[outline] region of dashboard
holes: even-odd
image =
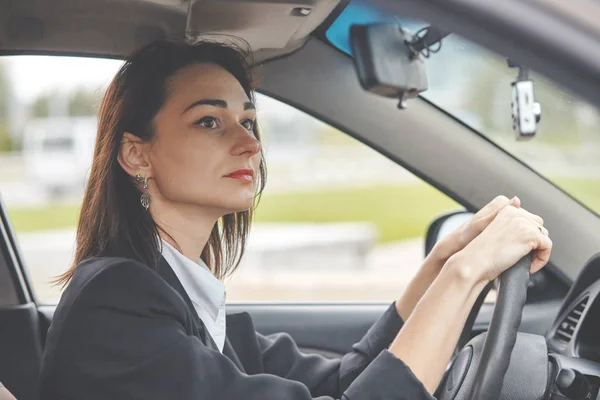
[[[553,381],[559,390],[553,390],[550,399],[600,399],[600,253],[588,261],[573,284],[556,319],[546,335],[550,365],[553,372]],[[565,392],[570,394],[565,397]]]
[[[594,361],[600,362],[600,318],[600,282],[595,282],[567,307],[566,312],[559,316],[547,337],[548,346],[550,351],[574,357],[583,358]]]
[[[558,353],[567,356],[581,358],[593,361],[600,362],[600,255],[596,255],[587,263],[574,284],[565,301],[566,306],[562,308],[557,318],[546,336],[549,351]]]

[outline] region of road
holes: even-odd
[[[273,227],[261,227],[257,225],[249,241],[247,253],[241,266],[232,277],[226,281],[229,301],[324,301],[393,300],[400,294],[423,260],[423,241],[419,239],[406,242],[372,247],[368,242],[358,244],[349,240],[317,246],[308,241],[299,244],[298,237],[311,234],[314,240],[319,240],[310,229],[295,234],[295,239],[289,228],[283,228],[281,235],[289,235],[291,241],[300,245],[284,247],[265,242],[259,237],[268,238],[277,234]],[[61,293],[60,288],[51,285],[51,280],[69,267],[73,257],[75,234],[73,230],[59,230],[46,232],[19,234],[18,239],[28,272],[39,299],[44,303],[56,303]],[[322,234],[332,234],[337,227],[326,228],[320,227]]]

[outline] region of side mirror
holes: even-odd
[[[429,254],[437,242],[460,226],[463,223],[470,219],[475,214],[462,210],[444,214],[436,218],[430,225],[427,232],[425,240],[425,257]]]

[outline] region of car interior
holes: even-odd
[[[600,387],[600,345],[597,319],[600,303],[600,218],[596,213],[472,127],[421,96],[409,99],[405,110],[398,107],[398,99],[378,95],[362,87],[353,57],[334,45],[325,32],[351,2],[344,0],[261,1],[247,0],[79,0],[31,1],[0,0],[0,55],[34,54],[61,55],[122,59],[138,47],[158,38],[189,39],[214,35],[240,37],[248,42],[261,69],[257,91],[293,106],[325,122],[379,152],[460,203],[466,212],[475,212],[499,194],[517,194],[530,211],[543,217],[554,244],[550,265],[527,281],[525,304],[501,303],[511,309],[521,336],[512,339],[513,354],[499,398],[525,399],[543,395],[555,398],[596,398]],[[600,17],[600,6],[591,1],[582,1],[582,9],[547,0],[536,2],[505,1],[501,4],[475,1],[373,1],[388,15],[408,15],[467,38],[502,55],[518,60],[593,104],[600,107],[600,34],[592,16]],[[0,381],[19,399],[36,399],[36,384],[47,330],[51,323],[55,306],[37,301],[5,206],[0,202]],[[387,303],[228,303],[228,312],[247,311],[252,315],[257,330],[264,334],[288,331],[303,350],[335,358],[347,352],[387,307]],[[444,399],[466,398],[479,366],[448,368],[466,384],[450,391],[443,382],[437,396]],[[460,347],[490,328],[495,304],[483,303],[473,313],[472,324]],[[447,215],[432,223],[427,239],[429,249],[444,222],[451,216]],[[544,349],[534,349],[533,336],[545,343]],[[530,386],[521,374],[530,374]],[[480,336],[478,350],[484,345]]]

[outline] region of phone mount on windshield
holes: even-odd
[[[407,105],[407,100],[416,97],[428,88],[427,76],[423,59],[436,52],[441,48],[441,40],[448,35],[431,26],[422,29],[413,35],[402,29],[399,25],[391,23],[383,24],[353,25],[350,30],[350,37],[351,49],[357,74],[362,87],[366,90],[381,96],[398,99],[400,109],[405,109]]]
[[[533,81],[529,77],[529,68],[518,64],[509,58],[507,61],[510,68],[518,68],[519,73],[516,81],[512,83],[512,102],[511,100],[512,111],[513,129],[517,135],[517,140],[528,140],[535,136],[537,129],[537,125],[541,118],[541,104],[535,101]]]

